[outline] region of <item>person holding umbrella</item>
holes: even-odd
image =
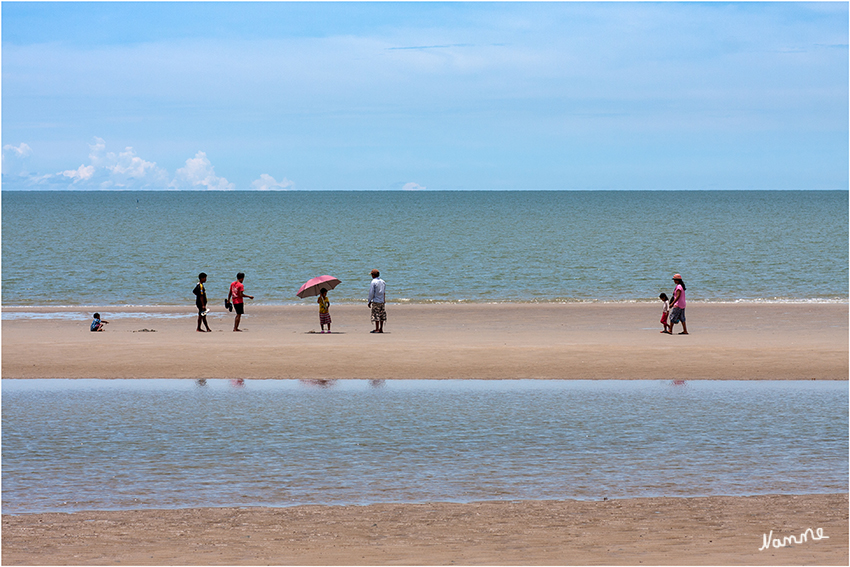
[[[327,293],[329,289],[331,290],[341,283],[339,279],[329,275],[323,275],[311,279],[304,283],[298,291],[296,295],[302,299],[307,297],[319,295],[317,302],[319,305],[319,316],[321,328],[321,332],[324,333],[324,327],[326,324],[328,328],[327,332],[331,333],[331,318],[329,312],[330,301],[327,297]]]
[[[318,299],[319,311],[319,316],[321,331],[323,335],[325,332],[324,328],[327,324],[329,335],[331,332],[331,317],[329,311],[330,302],[327,296],[327,289],[323,286],[320,290],[320,294]]]

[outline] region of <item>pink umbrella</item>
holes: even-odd
[[[323,275],[311,279],[303,284],[297,293],[298,297],[302,298],[319,295],[319,292],[322,287],[331,290],[341,283],[339,279],[328,275]]]

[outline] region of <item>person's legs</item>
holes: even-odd
[[[383,322],[385,321],[386,317],[383,304],[372,303],[372,320],[375,324],[375,328],[371,333],[383,333]]]
[[[241,317],[243,313],[243,303],[234,303],[233,306],[236,313],[233,332],[240,332],[242,331],[238,328],[241,320]]]
[[[203,316],[199,314],[197,323],[197,327],[196,331],[199,332],[203,332],[201,328],[201,327]]]
[[[204,316],[201,316],[202,321],[205,327],[207,332],[211,332],[211,329],[208,324],[207,320],[206,315],[202,315]]]
[[[672,334],[675,326],[675,324],[679,322],[679,309],[675,307],[670,310],[668,317],[668,321],[670,334]]]
[[[674,308],[670,311],[670,315],[668,320],[670,323],[670,330],[671,334],[676,323],[681,322],[683,330],[680,334],[688,334],[686,322],[684,309]]]

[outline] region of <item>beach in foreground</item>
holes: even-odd
[[[545,501],[468,503],[386,504],[366,506],[306,506],[286,508],[218,508],[3,516],[2,564],[99,565],[254,565],[263,564],[288,565],[488,564],[493,565],[844,565],[848,563],[848,494],[823,495],[632,499],[597,502]],[[762,549],[772,532],[772,539],[794,536],[800,543]]]
[[[213,333],[197,333],[191,312],[175,319],[175,307],[99,309],[110,322],[105,333],[88,332],[90,310],[70,309],[80,318],[13,318],[3,320],[3,378],[67,378],[424,379],[729,379],[848,380],[848,306],[844,304],[694,304],[688,308],[690,336],[661,336],[656,304],[600,304],[390,305],[385,335],[372,334],[366,305],[333,305],[334,335],[319,335],[316,309],[311,306],[248,306],[243,333],[232,333],[232,315],[219,313],[210,318]],[[740,497],[646,498],[600,501],[551,501],[303,506],[284,508],[215,508],[3,515],[3,564],[355,564],[629,564],[808,564],[831,565],[848,563],[848,495],[839,494]],[[761,550],[769,533],[781,538],[820,528],[825,539],[810,531],[805,542]],[[4,312],[57,313],[57,308],[18,308]]]
[[[320,334],[316,307],[311,300],[304,305],[276,306],[247,305],[241,333],[232,333],[233,315],[220,308],[208,317],[213,333],[196,333],[192,307],[58,308],[3,308],[8,317],[2,321],[2,378],[184,378],[313,379],[731,379],[848,380],[848,304],[691,303],[687,311],[690,336],[660,335],[660,307],[654,303],[526,304],[388,304],[388,321],[383,335],[370,334],[369,309],[363,304],[332,305],[333,334]],[[17,313],[55,313],[63,311],[80,314],[76,319],[11,318]],[[102,334],[89,332],[90,316],[97,309],[110,323]]]

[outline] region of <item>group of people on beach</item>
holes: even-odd
[[[677,273],[672,278],[676,285],[671,301],[665,293],[660,293],[659,298],[663,303],[662,314],[660,322],[663,326],[662,334],[673,334],[673,326],[681,321],[683,331],[678,334],[683,335],[688,335],[685,315],[686,299],[685,293],[686,287],[682,279],[681,275]]]
[[[679,335],[688,335],[685,313],[686,303],[686,287],[681,275],[677,272],[672,278],[675,284],[672,300],[663,292],[658,297],[663,303],[661,321],[663,334],[673,334],[674,325],[681,322],[683,328]],[[383,333],[383,327],[386,320],[385,299],[386,282],[380,278],[379,270],[373,269],[367,304],[371,311],[371,320],[376,326],[370,333]],[[244,310],[244,298],[254,299],[254,297],[245,293],[243,272],[238,272],[235,281],[231,283],[227,297],[224,303],[226,309],[236,312],[233,331],[240,332],[239,326]],[[208,275],[202,271],[198,276],[198,282],[193,290],[196,300],[196,306],[198,310],[197,332],[211,332],[206,317],[209,312],[205,285]],[[317,302],[319,307],[319,320],[322,334],[331,332],[330,300],[327,295],[328,291],[325,287],[320,289]],[[95,313],[90,331],[102,331],[104,326],[108,321],[102,320],[99,313]]]
[[[386,320],[385,299],[386,282],[380,278],[380,271],[374,268],[371,272],[372,280],[370,286],[368,298],[368,306],[371,310],[371,320],[375,325],[375,329],[370,333],[383,333],[383,327]],[[239,328],[241,317],[244,313],[244,298],[254,299],[254,297],[246,294],[243,281],[245,276],[244,272],[239,272],[236,277],[236,281],[231,283],[227,297],[224,303],[226,309],[236,312],[233,332],[242,332]],[[198,309],[197,332],[211,332],[206,317],[209,312],[205,285],[208,275],[202,271],[198,276],[198,282],[193,291],[196,298],[196,305]],[[325,334],[325,326],[327,326],[327,334],[331,332],[330,300],[327,295],[328,289],[323,287],[319,292],[318,300],[321,334]]]

